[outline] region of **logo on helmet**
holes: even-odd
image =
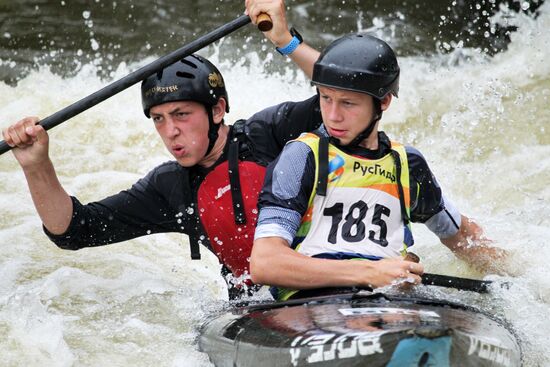
[[[145,98],[148,98],[152,95],[158,93],[171,93],[179,90],[177,85],[170,85],[172,86],[167,86],[165,87],[161,86],[157,86],[153,87],[148,90],[144,93]]]
[[[211,73],[210,73],[208,77],[208,81],[209,85],[213,88],[218,87],[224,87],[224,82],[222,77],[219,73],[213,72]]]

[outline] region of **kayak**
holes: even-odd
[[[339,294],[334,294],[231,308],[211,317],[200,327],[199,349],[208,354],[212,363],[217,367],[276,366],[372,366],[406,367],[435,366],[476,366],[520,366],[522,358],[521,349],[514,332],[506,322],[473,307],[451,302],[413,296],[393,295],[362,291]]]

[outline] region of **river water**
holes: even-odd
[[[506,318],[516,330],[525,351],[525,366],[550,366],[550,282],[549,210],[550,189],[550,109],[550,3],[520,1],[421,1],[417,2],[341,0],[319,6],[317,1],[289,1],[289,20],[318,49],[345,32],[367,29],[386,39],[398,51],[402,71],[400,96],[384,116],[383,129],[396,139],[412,144],[423,152],[448,196],[459,206],[462,212],[478,221],[496,244],[512,253],[507,276],[489,275],[489,279],[511,282],[509,290],[496,287],[489,296],[433,290],[438,295],[476,305]],[[0,330],[0,366],[209,366],[208,358],[196,349],[197,326],[214,310],[223,307],[226,295],[216,259],[203,250],[204,261],[191,261],[186,238],[173,234],[149,236],[118,244],[73,252],[57,249],[43,234],[22,174],[10,152],[0,157]],[[0,129],[26,115],[46,116],[238,16],[243,8],[236,1],[156,1],[154,5],[147,1],[24,1],[0,3]],[[85,202],[105,197],[127,187],[157,164],[169,159],[150,122],[141,114],[139,88],[133,87],[50,131],[51,156],[65,189]],[[274,103],[308,97],[313,92],[306,79],[272,49],[251,25],[201,52],[219,66],[226,79],[232,106],[229,123]],[[481,276],[451,254],[422,225],[415,225],[416,249],[429,272],[474,277]]]

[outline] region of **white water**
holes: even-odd
[[[550,171],[549,99],[550,95],[550,4],[545,3],[538,19],[516,18],[520,31],[514,34],[509,50],[489,60],[475,55],[472,61],[461,61],[459,53],[444,57],[401,59],[402,75],[401,94],[385,117],[383,127],[392,137],[416,146],[424,153],[444,190],[464,213],[479,222],[496,244],[512,253],[509,278],[489,277],[513,282],[510,290],[496,290],[491,296],[474,296],[455,291],[452,296],[504,314],[520,334],[528,366],[550,366],[550,320],[550,266],[546,264],[550,254],[550,222],[548,218]],[[204,261],[191,261],[186,243],[180,235],[154,235],[120,244],[71,252],[58,249],[45,237],[16,161],[9,153],[0,158],[0,335],[0,366],[150,366],[209,366],[208,358],[195,348],[196,327],[212,309],[223,304],[225,291],[216,260],[203,250]],[[65,189],[85,202],[101,198],[127,187],[159,163],[169,159],[152,126],[140,110],[139,88],[134,87],[50,131],[51,155]],[[92,65],[66,80],[43,68],[20,81],[16,87],[1,84],[0,128],[27,115],[46,116],[106,85],[98,78]],[[218,61],[212,48],[202,54],[211,55],[226,77],[232,110],[227,121],[231,122],[282,100],[306,98],[313,92],[302,75],[264,75],[260,61],[251,56],[251,68]],[[479,275],[453,255],[420,225],[415,227],[417,250],[428,272],[475,277]],[[119,78],[132,69],[121,65],[114,80]]]

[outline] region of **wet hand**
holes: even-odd
[[[283,0],[246,0],[245,3],[246,9],[245,14],[248,14],[254,24],[258,24],[258,16],[262,13],[268,14],[270,16],[273,23],[273,28],[269,31],[263,33],[276,47],[283,47],[289,43],[292,39],[292,36],[289,31],[285,13],[285,4]]]
[[[48,154],[49,139],[48,135],[42,126],[38,125],[39,118],[35,117],[26,117],[2,131],[3,138],[8,145],[13,148],[12,152],[22,167],[27,168],[40,165],[49,159]]]
[[[377,288],[394,284],[408,283],[409,284],[421,284],[421,276],[424,271],[423,265],[418,263],[395,258],[396,259],[382,259],[373,263],[375,270],[368,281],[370,287]]]

